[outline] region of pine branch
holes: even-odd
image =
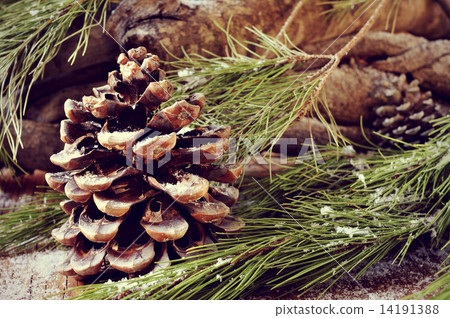
[[[444,236],[450,224],[450,211],[447,200],[450,188],[448,184],[450,163],[447,158],[449,135],[443,133],[450,122],[450,117],[440,119],[436,138],[411,150],[387,154],[375,152],[367,156],[357,156],[347,148],[323,153],[326,163],[313,169],[311,163],[304,163],[290,168],[273,177],[272,181],[268,178],[259,181],[283,207],[276,202],[268,203],[257,191],[253,191],[253,196],[244,200],[235,212],[239,215],[258,217],[253,219],[246,219],[246,227],[234,238],[224,238],[212,248],[207,246],[192,250],[204,254],[141,277],[117,282],[79,287],[75,289],[78,299],[129,298],[178,299],[229,299],[245,297],[264,289],[285,288],[289,291],[297,290],[300,294],[319,284],[337,280],[348,273],[357,278],[388,253],[397,250],[397,263],[401,261],[414,241],[428,234],[437,242]],[[284,189],[292,190],[286,196]],[[272,212],[273,217],[263,217]]]
[[[9,209],[2,211],[6,214],[0,214],[0,254],[15,253],[21,252],[33,247],[37,244],[48,242],[51,237],[51,231],[55,228],[59,227],[66,221],[67,215],[60,209],[59,202],[66,199],[65,195],[51,191],[47,192],[41,193],[32,201],[19,208]]]
[[[426,234],[431,235],[437,243],[445,234],[450,222],[449,193],[449,141],[450,116],[437,121],[435,135],[426,145],[410,145],[412,150],[388,152],[379,149],[366,155],[358,155],[349,147],[326,147],[320,151],[325,161],[322,165],[309,161],[290,167],[275,176],[257,181],[276,198],[275,202],[262,191],[254,191],[256,184],[248,182],[243,186],[254,190],[243,191],[243,198],[234,213],[246,217],[246,228],[234,238],[223,238],[217,245],[204,247],[194,250],[203,253],[201,258],[194,257],[145,276],[119,282],[85,286],[76,289],[79,299],[122,298],[182,299],[186,298],[225,299],[244,297],[256,292],[261,288],[298,288],[299,294],[330,280],[337,280],[348,272],[357,277],[394,249],[398,249],[397,259],[400,263],[412,242]],[[210,91],[219,91],[220,85],[228,85],[233,75],[256,72],[255,61],[249,58],[239,57],[235,66],[230,59],[219,58],[211,60],[222,74],[214,79],[212,64],[197,57],[202,64],[210,67],[210,83],[219,78],[218,82],[211,86]],[[47,222],[33,228],[28,226],[20,228],[20,221],[28,216],[25,212],[22,217],[0,225],[4,229],[19,229],[18,233],[26,232],[29,240],[40,235],[40,230],[45,229],[48,238],[53,225]],[[230,123],[246,122],[246,112],[238,112],[222,119]],[[267,66],[259,64],[270,78],[279,76],[271,65],[274,61],[270,60]],[[192,88],[178,90],[178,94],[188,94]],[[223,100],[232,106],[230,93]],[[13,247],[15,238],[11,237],[6,241]],[[181,72],[186,72],[185,65],[180,59]],[[211,108],[220,109],[223,105],[217,102]],[[212,112],[209,118],[220,116],[220,112]],[[38,220],[43,214],[35,214],[31,220]],[[219,101],[222,97],[218,94],[211,96]]]
[[[291,49],[278,40],[268,36],[256,29],[248,29],[258,37],[259,42],[253,44],[270,52],[276,58],[264,59],[227,33],[230,54],[226,57],[212,56],[208,57],[186,54],[184,58],[168,63],[178,71],[169,72],[169,79],[174,85],[176,89],[174,94],[176,98],[184,98],[194,91],[200,91],[208,97],[208,107],[203,111],[202,117],[195,123],[200,126],[216,124],[229,125],[233,127],[231,138],[236,138],[237,160],[241,160],[248,155],[248,151],[257,151],[267,147],[272,148],[287,129],[299,118],[299,114],[305,114],[312,109],[317,110],[317,98],[312,98],[327,72],[327,66],[312,73],[306,73],[292,74],[292,69],[300,66],[306,62],[316,60],[320,58],[334,60],[334,55],[309,55],[297,49]],[[250,57],[239,54],[236,49],[238,47],[246,48]],[[255,148],[249,149],[242,138],[250,141]],[[341,137],[334,135],[337,140]]]
[[[0,79],[1,83],[0,98],[0,127],[0,158],[7,165],[11,166],[14,162],[17,151],[21,146],[21,121],[26,109],[29,93],[32,86],[44,73],[45,67],[57,54],[62,44],[69,38],[75,35],[80,37],[77,47],[69,59],[70,64],[74,61],[80,50],[84,51],[87,47],[90,29],[98,24],[92,17],[98,15],[98,23],[104,24],[106,20],[106,11],[109,0],[62,1],[58,0],[40,1],[26,0],[3,4],[0,11]],[[73,21],[80,16],[84,16],[84,21],[81,29],[68,34],[69,29]]]
[[[322,154],[326,163],[317,166],[307,161],[270,178],[259,181],[283,207],[282,210],[276,202],[268,202],[255,191],[252,196],[242,201],[235,213],[257,219],[245,219],[247,226],[236,238],[224,238],[216,245],[217,251],[211,247],[205,247],[195,250],[204,252],[201,258],[192,258],[146,276],[119,282],[77,287],[78,299],[121,298],[182,299],[186,298],[225,299],[244,297],[256,292],[261,288],[296,288],[302,293],[319,284],[337,279],[348,272],[357,277],[395,248],[399,249],[398,262],[402,259],[412,242],[427,233],[439,240],[444,234],[450,223],[450,208],[443,199],[449,196],[448,176],[450,164],[447,158],[449,137],[444,133],[450,124],[450,117],[445,117],[438,122],[441,128],[436,131],[437,137],[426,144],[411,150],[388,154],[374,152],[368,156],[358,156],[347,147],[322,149]],[[269,211],[274,217],[264,217]],[[48,224],[44,228],[49,230],[53,227]],[[434,182],[416,182],[435,179]],[[28,234],[34,230],[27,227]],[[26,219],[28,215],[24,213],[22,219]],[[286,211],[295,218],[287,216]]]
[[[247,226],[234,238],[223,238],[217,245],[194,249],[203,253],[201,258],[194,257],[148,275],[120,282],[84,286],[76,289],[79,299],[122,298],[182,299],[186,298],[225,299],[244,297],[262,288],[298,288],[299,294],[330,279],[336,280],[347,272],[357,276],[394,249],[399,247],[398,262],[402,259],[413,241],[427,233],[435,237],[436,242],[444,236],[450,222],[449,193],[449,136],[450,118],[441,119],[435,138],[425,145],[413,146],[412,150],[387,153],[375,152],[362,156],[348,152],[349,148],[329,147],[322,151],[325,161],[323,165],[306,161],[270,178],[258,181],[278,202],[276,202],[262,192],[248,191],[235,213],[246,217]],[[271,138],[278,138],[301,111],[307,110],[312,97],[328,69],[322,69],[312,77],[301,77],[294,87],[288,86],[294,79],[288,71],[302,62],[317,58],[286,47],[278,41],[259,33],[262,43],[256,44],[270,48],[277,58],[265,60],[253,52],[253,57],[238,55],[234,47],[240,44],[230,36],[231,56],[207,59],[197,56],[188,56],[171,64],[184,76],[184,82],[178,82],[178,95],[187,95],[192,91],[201,89],[210,99],[210,111],[201,125],[219,122],[239,127],[236,136],[255,137],[262,135],[262,143],[258,146],[270,145]],[[0,224],[6,249],[17,243],[21,247],[34,238],[48,237],[53,226],[40,212],[33,215],[29,224],[19,228],[29,214],[23,212],[22,217],[5,217],[5,222]],[[9,228],[27,237],[6,236]],[[64,217],[55,207],[53,216]],[[258,185],[246,183],[244,187],[254,187]],[[47,232],[40,236],[43,227]],[[34,220],[44,220],[41,224]],[[327,57],[333,62],[334,57]]]
[[[219,123],[233,126],[233,137],[237,138],[242,137],[252,142],[254,148],[249,150],[239,138],[236,145],[238,151],[236,155],[238,161],[243,159],[250,152],[269,147],[269,156],[273,147],[282,136],[289,126],[312,110],[316,111],[318,117],[328,129],[333,139],[343,140],[317,110],[319,95],[331,74],[339,64],[341,59],[349,52],[371,27],[389,1],[381,0],[370,17],[358,33],[335,55],[309,55],[295,48],[287,38],[285,42],[294,47],[293,50],[276,38],[269,37],[255,28],[249,30],[257,36],[259,43],[250,43],[265,50],[264,57],[249,49],[224,30],[230,52],[227,57],[205,57],[198,55],[189,56],[186,52],[184,59],[178,59],[174,56],[175,62],[170,63],[178,72],[178,78],[170,78],[178,88],[178,92],[184,97],[194,90],[200,90],[208,97],[209,107],[197,124],[206,125]],[[290,70],[309,61],[313,63],[319,59],[329,59],[328,63],[317,71],[289,75]],[[244,49],[250,57],[238,53],[237,47]],[[268,55],[276,57],[272,59],[264,59]],[[295,7],[300,9],[302,1]]]

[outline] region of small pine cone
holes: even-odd
[[[385,136],[413,144],[424,143],[429,139],[429,135],[433,130],[432,120],[436,119],[449,114],[449,108],[443,105],[432,97],[431,91],[422,92],[418,80],[414,80],[407,84],[405,74],[400,77],[403,102],[401,105],[385,105],[375,108],[375,115],[376,118],[373,123],[373,129],[378,133]],[[386,147],[393,146],[395,142],[386,138],[380,137],[376,139],[380,146]]]
[[[238,199],[238,189],[226,184],[236,182],[242,170],[240,165],[214,165],[227,150],[230,127],[214,126],[180,130],[198,118],[205,103],[205,97],[198,93],[161,110],[160,105],[170,99],[173,87],[165,78],[165,72],[159,68],[160,62],[157,56],[148,53],[144,46],[119,55],[118,62],[121,70],[109,73],[107,85],[93,89],[93,96],[84,96],[81,102],[68,99],[64,106],[67,119],[61,122],[61,139],[66,145],[62,151],[51,156],[50,160],[67,171],[46,174],[47,183],[54,189],[65,193],[69,199],[61,203],[61,208],[70,216],[65,224],[52,232],[53,237],[62,244],[74,247],[60,268],[62,274],[82,279],[102,273],[111,268],[124,275],[135,275],[151,271],[155,262],[185,257],[188,248],[216,241],[215,231],[230,233],[240,230],[244,224],[241,220],[230,216],[230,208]],[[218,182],[217,186],[210,185],[210,181]]]

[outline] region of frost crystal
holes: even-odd
[[[357,228],[343,227],[337,226],[336,229],[337,234],[341,233],[349,235],[350,238],[353,238],[354,235],[367,235],[371,234],[370,228],[369,230],[368,228],[362,229]]]
[[[214,265],[214,267],[219,267],[224,264],[230,263],[231,262],[231,258],[225,258],[225,259],[221,257],[220,256],[217,260],[217,261]]]
[[[320,209],[320,213],[323,215],[331,215],[332,213],[333,212],[334,212],[333,208],[332,208],[329,206],[325,206]]]
[[[186,69],[179,70],[177,74],[178,74],[179,77],[184,77],[193,75],[195,72],[193,68],[184,68]]]
[[[181,3],[192,9],[198,6],[202,6],[204,7],[211,6],[217,1],[207,0],[181,0]]]
[[[341,148],[341,153],[347,155],[355,155],[356,153],[356,152],[352,145],[348,145]]]
[[[363,174],[359,173],[355,173],[355,174],[358,178],[360,182],[361,180],[362,184],[363,182],[364,188],[367,188],[367,185],[365,180],[365,176]]]
[[[365,170],[370,168],[365,159],[358,159],[356,160],[350,159],[350,163],[352,166],[358,170]]]

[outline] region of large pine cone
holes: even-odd
[[[165,78],[165,72],[159,68],[160,62],[157,56],[147,53],[146,48],[140,47],[119,55],[120,72],[109,72],[107,85],[93,89],[94,96],[84,96],[81,103],[70,99],[65,102],[65,112],[68,119],[61,122],[61,138],[66,144],[64,150],[50,157],[51,162],[69,171],[46,174],[47,183],[54,189],[65,193],[69,199],[61,203],[61,208],[71,216],[62,227],[52,232],[53,238],[65,245],[74,246],[70,254],[60,268],[62,274],[84,279],[112,268],[124,273],[144,273],[154,269],[154,261],[185,257],[187,248],[213,242],[215,231],[232,232],[239,230],[243,225],[242,221],[229,215],[231,206],[238,200],[238,189],[225,184],[235,182],[243,169],[239,166],[213,165],[227,151],[230,128],[214,126],[194,129],[181,129],[198,118],[205,103],[204,94],[195,94],[159,111],[161,103],[170,99],[173,87]],[[210,185],[210,181],[218,182],[217,186]]]

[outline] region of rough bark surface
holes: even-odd
[[[232,0],[206,1],[172,0],[168,1],[156,0],[124,0],[112,14],[106,28],[126,49],[142,44],[162,58],[170,58],[164,47],[175,56],[183,56],[182,47],[189,53],[204,54],[206,50],[222,56],[226,53],[225,37],[215,24],[226,27],[232,17],[228,32],[241,41],[249,40],[252,34],[244,27],[255,26],[270,35],[275,36],[289,15],[297,0],[284,0],[266,1],[263,6],[259,0]],[[323,12],[330,8],[310,0],[304,4],[299,15],[286,30],[293,43],[301,47],[309,43],[313,43],[335,38],[343,34],[351,34],[360,29],[376,6],[374,5],[358,20],[359,12],[350,13],[340,20],[336,17],[324,22]],[[432,0],[401,1],[395,32],[405,31],[432,39],[449,37],[450,23],[446,14],[440,4]],[[380,15],[385,18],[377,21],[372,30],[384,30],[391,6],[387,7]]]
[[[393,34],[386,32],[369,32],[343,61],[339,68],[334,71],[325,85],[325,91],[327,104],[343,135],[358,143],[365,142],[360,126],[362,120],[364,126],[370,128],[376,118],[374,109],[383,105],[391,105],[398,106],[405,102],[402,93],[405,83],[404,79],[408,77],[408,83],[418,79],[420,89],[424,92],[429,91],[433,100],[437,102],[445,112],[449,110],[450,64],[450,40],[438,40],[432,41],[406,33]],[[324,125],[316,121],[311,127],[312,132],[318,143],[328,142],[328,136]],[[305,50],[310,53],[319,53],[331,45],[330,40],[306,46]],[[296,134],[303,136],[308,128],[298,123],[288,129],[285,136],[290,137]],[[351,38],[347,36],[338,40],[330,49],[331,54],[337,52]],[[371,137],[370,130],[365,132],[367,137]],[[319,62],[316,67],[323,66]]]
[[[22,169],[26,171],[33,171],[34,169],[38,169],[48,171],[57,171],[61,169],[53,164],[49,161],[49,155],[61,150],[64,144],[59,138],[59,131],[60,129],[59,124],[45,123],[41,123],[28,120],[22,120],[22,140],[23,148],[19,149],[17,156],[17,160]]]
[[[344,125],[359,125],[362,116],[366,123],[370,118],[373,107],[385,104],[400,104],[402,97],[399,90],[396,86],[397,78],[394,74],[383,72],[369,66],[365,67],[352,63],[352,65],[343,65],[334,71],[331,75],[329,80],[325,85],[326,100],[330,110],[337,123]]]

